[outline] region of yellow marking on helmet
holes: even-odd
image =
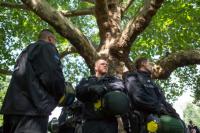
[[[158,129],[158,123],[155,122],[155,121],[151,121],[147,123],[147,130],[152,133],[155,133]]]

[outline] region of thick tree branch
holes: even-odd
[[[182,51],[174,53],[171,54],[164,58],[159,60],[156,64],[157,64],[154,69],[154,77],[160,79],[167,79],[173,71],[179,67],[189,66],[188,65],[200,64],[200,49],[196,50],[192,50]]]
[[[9,8],[18,9],[29,10],[28,7],[23,4],[19,4],[7,2],[0,2],[0,7],[5,7]]]
[[[94,8],[90,8],[88,9],[77,10],[71,11],[62,11],[60,12],[64,15],[62,16],[69,17],[77,16],[88,15],[93,15],[94,13]]]
[[[118,39],[121,34],[120,26],[121,18],[121,9],[119,5],[119,1],[117,0],[96,0],[96,6],[95,10],[97,22],[99,29],[100,40],[100,44],[98,48],[98,50],[105,51],[109,53],[110,46],[114,43],[117,37]]]
[[[12,71],[7,70],[3,69],[0,68],[0,74],[7,75],[12,75]]]
[[[107,31],[108,28],[109,30],[108,17],[108,5],[107,0],[96,0],[95,10],[95,14],[96,16],[97,22],[99,29],[99,31],[101,42],[99,43],[103,44],[105,43],[101,41],[104,41],[105,41],[107,37],[106,33]]]
[[[136,38],[140,33],[144,31],[147,26],[148,26],[151,21],[152,17],[156,14],[157,11],[161,6],[164,1],[165,0],[147,0],[144,5],[141,9],[136,17],[131,19],[128,23],[126,27],[122,33],[120,39],[116,42],[118,42],[118,47],[122,47],[126,50],[130,51],[130,48]]]
[[[60,57],[62,58],[69,54],[76,53],[76,51],[75,47],[71,46],[70,46],[68,47],[67,47],[64,51],[60,53]]]
[[[121,8],[122,14],[128,10],[128,9],[134,1],[135,0],[128,0],[127,3],[122,4]]]
[[[91,8],[87,9],[78,10],[70,11],[59,11],[61,12],[63,16],[68,17],[78,16],[87,15],[93,15],[94,13],[94,8]],[[6,7],[10,8],[17,9],[29,10],[29,8],[23,4],[19,4],[6,2],[0,2],[0,7]]]
[[[62,36],[69,40],[70,43],[75,47],[77,51],[85,60],[91,70],[93,70],[93,67],[96,56],[97,58],[97,53],[95,49],[92,45],[91,43],[73,24],[58,11],[53,8],[53,7],[49,5],[46,0],[22,0],[23,3],[28,7],[43,20],[47,22]]]

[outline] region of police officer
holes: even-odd
[[[133,119],[131,121],[130,119],[131,126],[133,131],[127,131],[130,132],[139,133],[143,132],[142,126],[144,125],[146,121],[148,116],[151,114],[163,115],[163,114],[172,116],[176,118],[179,118],[179,116],[173,108],[166,100],[163,93],[162,92],[158,85],[155,84],[151,77],[153,65],[152,64],[148,59],[144,57],[141,57],[137,59],[135,63],[137,71],[133,72],[129,72],[125,77],[125,87],[127,88],[128,92],[132,105],[132,107],[130,115],[132,116],[128,117]]]
[[[108,92],[114,90],[124,91],[124,86],[122,80],[116,77],[107,75],[108,69],[108,64],[106,60],[104,59],[98,59],[95,63],[95,75],[88,78],[83,78],[77,86],[76,89],[77,99],[84,103],[84,116],[85,122],[83,125],[82,132],[85,133],[117,133],[118,131],[118,126],[117,121],[115,116],[110,114],[106,114],[105,109],[104,111],[101,107],[101,103],[102,104],[100,99]]]
[[[17,60],[12,77],[3,104],[1,111],[3,114],[4,119],[3,128],[3,133],[46,133],[47,131],[48,117],[53,109],[57,106],[60,100],[64,93],[65,84],[64,77],[62,72],[60,58],[58,52],[55,47],[56,39],[52,32],[47,29],[45,29],[40,32],[38,41],[34,43],[29,45],[20,55]]]

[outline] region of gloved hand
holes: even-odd
[[[75,99],[75,91],[73,87],[70,83],[66,82],[65,83],[65,90],[64,95],[60,98],[58,106],[68,106],[72,104]]]
[[[105,95],[106,90],[107,90],[105,85],[92,85],[88,88],[89,90],[89,91],[94,93],[98,95],[99,96],[103,96],[104,93]]]

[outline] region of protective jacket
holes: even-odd
[[[55,46],[51,44],[41,40],[40,40],[35,43],[29,45],[20,55],[17,60],[7,92],[2,106],[1,113],[9,115],[24,115],[41,116],[45,116],[49,115],[56,106],[59,100],[64,93],[65,84],[61,66],[60,58]]]
[[[179,119],[179,116],[173,108],[166,100],[163,93],[158,85],[156,85],[154,81],[151,78],[150,74],[146,72],[140,71],[134,71],[136,72],[131,72],[126,75],[124,80],[125,84],[125,86],[127,89],[129,97],[131,101],[131,111],[127,114],[123,116],[123,121],[125,126],[125,130],[129,133],[133,132],[138,133],[145,132],[145,130],[144,126],[147,121],[147,117],[151,114],[154,114],[159,116],[162,115],[169,115],[171,116]]]
[[[119,91],[124,91],[124,85],[121,79],[118,78],[113,76],[104,76],[100,78],[98,78],[94,76],[87,78],[83,78],[77,86],[76,88],[76,92],[78,100],[82,101],[85,105],[84,110],[84,118],[87,119],[109,119],[109,118],[104,116],[102,112],[102,110],[96,110],[94,106],[94,104],[99,98],[103,97],[104,94],[110,91],[118,90]],[[90,87],[96,85],[100,85],[105,87],[105,89],[104,93],[101,93],[100,97],[91,91]],[[113,118],[113,116],[109,116],[112,118]]]
[[[136,71],[138,72],[133,72],[128,74],[125,79],[125,85],[128,91],[128,93],[132,103],[132,105],[134,109],[145,113],[148,114],[152,113],[153,114],[165,114],[173,116],[177,118],[179,118],[179,116],[173,108],[166,100],[163,93],[159,87],[159,86],[155,84],[155,83],[151,78],[149,73],[140,71]]]

